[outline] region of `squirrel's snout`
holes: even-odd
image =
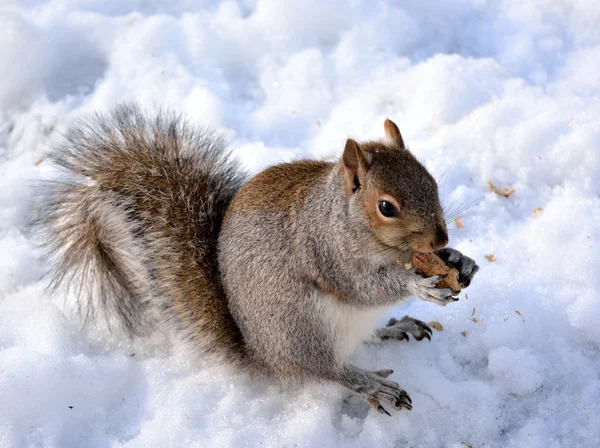
[[[435,236],[432,240],[431,242],[431,246],[433,250],[441,249],[447,245],[449,241],[448,236],[447,230],[441,227],[438,227],[436,231]]]
[[[427,253],[440,249],[446,246],[449,242],[447,230],[443,227],[439,226],[434,232],[422,234],[422,238],[415,244],[411,246],[413,250],[418,252]]]

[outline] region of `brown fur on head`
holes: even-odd
[[[344,190],[352,211],[365,217],[378,241],[389,247],[396,247],[402,250],[412,250],[422,252],[430,252],[445,246],[448,242],[448,235],[438,195],[437,183],[426,169],[406,148],[398,127],[387,118],[384,125],[386,140],[358,143],[351,139],[347,140],[340,166],[344,179]]]

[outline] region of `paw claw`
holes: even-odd
[[[402,389],[398,383],[381,378],[387,376],[393,372],[390,368],[373,372],[365,372],[365,376],[364,380],[367,384],[363,383],[361,391],[356,391],[371,407],[381,413],[390,414],[382,405],[382,403],[388,404],[396,410],[406,409],[408,410],[412,409],[411,400],[407,393]]]
[[[386,414],[391,417],[391,414],[384,408],[382,407],[384,406],[379,405],[378,406],[377,410],[381,413],[382,413]]]
[[[403,340],[409,341],[409,334],[413,336],[418,342],[426,338],[431,342],[432,330],[428,325],[421,321],[405,315],[401,320],[391,319],[394,323],[390,326],[388,326],[379,330],[379,337],[383,340],[391,338],[395,338],[402,341]]]
[[[402,407],[408,410],[412,410],[412,401],[411,399],[405,391],[402,391],[402,392],[399,399],[398,399],[397,403],[402,409]]]

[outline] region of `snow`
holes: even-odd
[[[600,447],[600,259],[596,251],[600,245],[600,85],[597,68],[600,51],[600,5],[594,0],[485,1],[423,2],[267,0],[212,1],[106,0],[3,0],[0,15],[0,447],[300,446],[523,447]],[[312,384],[283,387],[220,367],[191,365],[191,358],[159,340],[131,342],[98,328],[84,329],[64,291],[49,296],[39,279],[44,267],[24,225],[32,206],[34,181],[50,172],[42,155],[74,118],[133,99],[149,110],[165,105],[187,114],[193,121],[220,129],[244,164],[254,172],[270,164],[300,157],[338,157],[347,135],[362,139],[382,136],[385,116],[397,121],[411,149],[439,179],[447,208],[463,219],[464,228],[451,230],[451,245],[476,259],[482,269],[460,301],[445,308],[412,300],[387,314],[442,322],[444,329],[428,341],[363,346],[355,363],[368,369],[394,368],[394,377],[412,396],[414,409],[385,416],[373,412],[333,384]],[[513,186],[517,191],[507,199],[488,190],[488,178],[499,188]],[[492,253],[498,258],[493,264],[483,257]]]

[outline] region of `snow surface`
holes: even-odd
[[[0,446],[88,447],[353,446],[376,447],[600,447],[600,226],[600,79],[600,4],[595,0],[552,0],[514,1],[458,0],[448,2],[344,0],[243,0],[218,3],[210,0],[2,0],[0,7]],[[477,259],[482,269],[461,301],[445,308],[413,301],[389,312],[443,323],[432,342],[387,343],[362,348],[355,363],[366,368],[394,368],[394,378],[412,395],[414,410],[386,416],[372,412],[335,385],[317,384],[287,389],[215,366],[193,366],[187,357],[154,341],[129,342],[98,329],[83,330],[63,292],[50,297],[38,279],[44,268],[24,226],[32,205],[32,183],[49,170],[42,156],[71,120],[94,110],[107,110],[123,100],[134,100],[150,110],[164,104],[223,131],[244,163],[252,170],[299,156],[328,157],[339,155],[346,137],[379,137],[386,115],[398,122],[410,147],[440,181],[447,207],[462,217],[464,228],[451,231],[451,245]],[[489,191],[488,178],[500,188],[512,186],[517,190],[508,200]],[[498,258],[493,264],[483,257],[492,253]]]

